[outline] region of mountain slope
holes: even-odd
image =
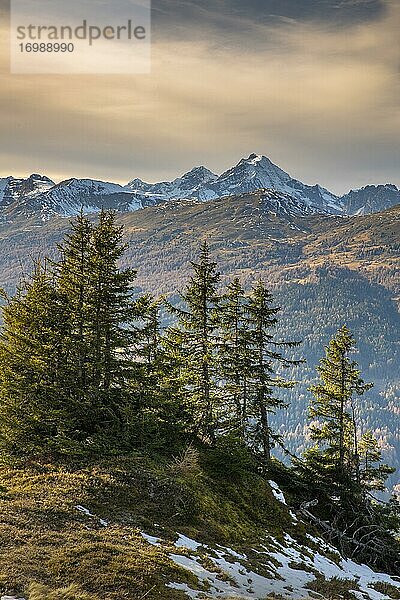
[[[211,467],[209,453],[203,450],[188,466],[184,461],[137,454],[85,465],[78,468],[38,462],[12,469],[0,467],[0,506],[2,517],[0,528],[0,590],[8,596],[38,600],[137,600],[234,599],[251,600],[280,598],[284,600],[338,599],[343,597],[349,600],[381,600],[398,597],[400,584],[397,579],[341,557],[337,550],[325,542],[305,519],[302,511],[290,506],[292,499],[289,493],[283,493],[275,481],[267,481],[251,469],[243,469],[231,460],[220,473]],[[224,474],[226,466],[234,470]]]
[[[140,194],[145,193],[148,198],[152,198],[158,202],[172,199],[193,198],[200,200],[209,200],[231,195],[253,192],[259,189],[269,188],[293,197],[297,201],[324,212],[341,213],[341,207],[337,197],[320,186],[309,186],[294,179],[284,171],[272,163],[267,157],[253,154],[246,159],[243,159],[235,166],[223,173],[219,177],[202,167],[193,170],[171,183],[147,184],[137,179],[128,184],[129,188]]]
[[[400,205],[400,190],[394,185],[387,184],[378,186],[370,185],[358,190],[353,190],[341,198],[344,210],[348,214],[366,214],[383,211],[396,205]]]
[[[264,156],[252,154],[247,158],[243,158],[238,164],[219,175],[202,166],[196,167],[175,180],[151,184],[136,178],[125,186],[89,179],[70,179],[57,184],[44,176],[33,175],[26,179],[15,179],[11,177],[0,179],[0,219],[12,219],[19,215],[31,217],[36,215],[45,220],[57,216],[74,216],[82,210],[87,213],[96,212],[104,208],[111,209],[121,212],[131,212],[139,209],[174,200],[189,199],[205,202],[228,196],[242,195],[265,189],[271,189],[309,208],[309,212],[339,215],[367,214],[380,211],[400,203],[400,192],[394,185],[370,186],[354,191],[340,198],[319,185],[307,185],[295,179]]]

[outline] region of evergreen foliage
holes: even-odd
[[[359,482],[366,491],[385,491],[385,483],[389,475],[393,473],[394,469],[387,465],[382,463],[382,452],[376,439],[369,429],[362,436],[359,443]]]
[[[70,412],[65,408],[70,401],[69,386],[72,382],[65,367],[65,358],[69,351],[67,317],[63,300],[58,293],[53,280],[44,266],[38,262],[30,279],[21,283],[14,298],[3,296],[7,303],[3,309],[4,324],[0,339],[0,442],[2,450],[14,454],[33,454],[39,449],[45,453],[52,450],[56,439],[61,439],[75,427],[75,411]]]
[[[245,441],[248,421],[248,390],[251,373],[251,352],[249,334],[247,327],[247,313],[249,300],[239,279],[235,279],[228,283],[225,293],[221,297],[218,320],[220,331],[220,336],[218,354],[218,367],[222,379],[221,392],[225,406],[228,408],[225,429],[234,433]]]
[[[348,328],[344,325],[332,339],[325,350],[325,355],[317,368],[321,381],[309,389],[313,395],[313,400],[310,406],[310,416],[313,420],[310,429],[310,437],[317,444],[305,453],[306,467],[320,483],[331,489],[335,487],[341,495],[352,490],[361,493],[372,490],[382,490],[389,474],[393,472],[391,468],[381,464],[382,455],[377,442],[369,430],[360,437],[360,426],[357,422],[357,398],[372,388],[373,384],[365,383],[361,377],[357,363],[349,357],[356,349],[355,340]]]
[[[219,413],[221,405],[217,379],[218,320],[218,309],[220,301],[218,286],[220,279],[216,264],[210,257],[208,246],[205,241],[202,246],[198,262],[192,262],[193,273],[185,289],[180,296],[182,308],[170,307],[177,318],[177,325],[171,328],[168,333],[168,346],[180,366],[181,383],[186,391],[193,416],[193,432],[203,440],[207,442],[215,442],[219,421]]]
[[[349,356],[356,351],[355,340],[348,328],[344,325],[331,340],[317,369],[320,377],[320,382],[310,388],[313,396],[310,408],[310,417],[314,420],[310,428],[311,439],[316,442],[314,447],[305,452],[304,461],[295,461],[296,469],[300,476],[312,489],[313,500],[309,505],[317,506],[313,519],[329,533],[329,539],[340,547],[341,551],[380,568],[393,568],[398,552],[398,544],[391,532],[400,528],[396,503],[382,504],[371,492],[384,491],[386,479],[395,470],[382,463],[382,454],[377,441],[369,430],[361,436],[361,425],[357,420],[357,399],[372,388],[372,384],[363,382],[357,363]]]
[[[278,306],[262,279],[247,291],[237,277],[223,288],[217,264],[211,257],[207,243],[202,244],[198,260],[191,263],[192,273],[175,306],[150,295],[135,294],[136,271],[121,266],[126,247],[113,213],[102,211],[96,222],[81,214],[73,221],[71,230],[59,248],[59,260],[36,263],[32,276],[22,282],[13,298],[4,293],[3,326],[0,335],[0,448],[2,455],[23,458],[76,456],[146,449],[159,454],[197,457],[199,451],[204,452],[210,468],[228,479],[242,478],[243,473],[285,471],[285,478],[295,481],[303,500],[319,500],[316,518],[328,518],[336,541],[345,539],[344,553],[351,539],[356,551],[371,563],[373,554],[385,548],[390,564],[398,549],[391,531],[400,525],[398,502],[379,505],[373,494],[384,490],[386,479],[394,470],[382,463],[380,446],[370,431],[363,431],[357,419],[359,398],[373,386],[363,381],[357,363],[350,358],[357,348],[352,333],[344,325],[330,341],[317,369],[320,381],[311,387],[310,435],[314,445],[291,469],[278,467],[270,452],[276,443],[283,444],[270,417],[288,405],[282,390],[290,390],[296,384],[284,376],[284,370],[302,363],[285,355],[299,344],[286,339],[288,331],[281,326]],[[165,329],[161,315],[166,305],[174,322]]]
[[[326,355],[320,362],[317,368],[321,381],[316,385],[311,387],[314,399],[310,407],[310,417],[318,420],[310,428],[311,437],[318,445],[319,465],[328,481],[344,482],[346,478],[351,479],[355,457],[353,421],[351,411],[351,402],[355,393],[363,394],[368,388],[361,379],[355,363],[350,361],[348,356],[354,346],[354,341],[347,328],[343,327],[330,342],[326,349]],[[314,452],[305,455],[314,461],[316,457]]]
[[[126,413],[130,398],[129,387],[133,375],[132,345],[136,332],[131,325],[138,316],[138,307],[132,298],[132,289],[135,273],[130,269],[121,270],[117,265],[125,249],[121,241],[122,230],[116,226],[114,214],[102,212],[96,226],[81,214],[72,224],[72,230],[60,247],[61,260],[45,269],[38,264],[31,279],[23,284],[14,298],[6,298],[7,303],[3,310],[4,320],[1,342],[1,352],[5,358],[0,369],[0,393],[2,400],[2,414],[8,434],[1,437],[11,452],[22,455],[52,451],[64,453],[87,451],[116,443],[117,437],[122,438],[126,428]]]
[[[246,311],[246,326],[248,339],[247,343],[250,354],[248,369],[251,375],[248,384],[248,412],[247,417],[251,420],[248,434],[253,448],[261,448],[264,462],[269,463],[271,459],[271,450],[277,437],[271,427],[269,415],[284,407],[286,403],[274,392],[278,388],[292,388],[296,383],[287,381],[276,371],[280,367],[286,367],[299,362],[286,359],[280,351],[280,347],[292,348],[298,344],[295,342],[277,341],[275,337],[275,329],[278,322],[277,315],[281,309],[274,305],[273,297],[263,282],[259,281],[252,289]]]

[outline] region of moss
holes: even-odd
[[[51,590],[48,586],[32,583],[28,589],[28,596],[29,600],[97,600],[97,598],[82,591],[79,586],[73,585],[63,588],[59,588],[55,590]]]

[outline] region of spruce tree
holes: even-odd
[[[75,418],[74,411],[69,409],[69,383],[65,365],[65,356],[68,350],[64,342],[67,326],[67,315],[64,303],[58,292],[53,279],[41,264],[37,263],[31,278],[21,284],[13,299],[2,293],[6,303],[2,310],[4,320],[0,338],[0,441],[3,451],[17,456],[44,454],[64,448],[66,440],[75,427]]]
[[[125,249],[122,239],[122,229],[115,224],[115,215],[103,211],[96,226],[81,214],[73,223],[72,230],[60,247],[60,261],[52,264],[51,274],[38,265],[31,280],[21,286],[14,298],[6,298],[6,305],[3,310],[4,324],[0,341],[0,352],[4,363],[0,372],[0,398],[4,431],[2,440],[8,440],[10,449],[17,452],[17,441],[29,453],[39,446],[59,452],[79,452],[114,446],[128,437],[129,419],[133,409],[132,398],[133,381],[137,375],[138,358],[135,354],[135,342],[138,332],[134,324],[140,318],[144,303],[133,299],[134,270],[120,268],[119,261]]]
[[[168,452],[179,449],[184,439],[190,423],[190,414],[185,403],[185,395],[180,384],[178,357],[174,356],[164,338],[161,323],[161,313],[164,301],[160,299],[156,300],[149,295],[145,295],[138,300],[140,317],[136,323],[137,333],[134,345],[137,360],[135,364],[135,376],[132,382],[133,407],[136,413],[131,416],[133,424],[132,433],[136,437],[135,443],[164,449],[168,448]]]
[[[57,277],[57,285],[60,293],[63,297],[68,315],[68,320],[70,344],[70,351],[69,356],[70,368],[74,373],[76,395],[83,394],[86,387],[90,360],[87,341],[87,325],[90,308],[88,304],[89,292],[89,275],[91,268],[89,255],[93,225],[89,219],[81,212],[71,223],[71,231],[67,233],[62,244],[57,247],[62,257],[58,262],[52,263]]]
[[[246,427],[248,414],[248,383],[251,373],[251,359],[249,339],[249,333],[247,327],[247,307],[248,299],[238,277],[228,284],[226,291],[222,296],[218,312],[218,320],[220,331],[218,362],[219,375],[221,379],[221,394],[227,415],[225,427],[226,430],[244,440],[246,436]]]
[[[208,246],[205,242],[202,246],[198,262],[192,262],[193,273],[185,290],[180,295],[181,307],[170,307],[172,311],[177,317],[177,326],[169,329],[167,343],[171,356],[175,356],[175,361],[179,368],[179,380],[186,393],[187,402],[191,409],[194,421],[192,431],[205,441],[214,443],[219,419],[219,396],[216,378],[216,364],[218,335],[217,310],[219,303],[218,286],[220,279],[216,264],[210,257]]]
[[[90,363],[89,367],[88,390],[93,402],[97,405],[100,414],[102,428],[109,427],[123,428],[125,421],[125,413],[129,397],[130,380],[134,374],[134,358],[133,349],[136,332],[133,322],[140,317],[140,305],[133,299],[134,282],[137,274],[132,268],[120,269],[119,262],[126,249],[122,239],[123,233],[122,227],[116,225],[116,213],[101,211],[98,223],[92,231],[88,254],[89,271],[86,302],[87,309],[86,328],[86,341]]]
[[[395,472],[394,468],[382,463],[382,452],[377,441],[372,432],[368,430],[362,436],[359,443],[360,467],[360,480],[364,493],[372,491],[385,491],[385,483],[389,475]]]
[[[358,479],[358,451],[356,423],[353,414],[353,403],[356,397],[362,395],[371,388],[372,384],[366,383],[362,380],[357,363],[350,358],[350,354],[355,351],[355,340],[347,327],[343,326],[332,339],[325,350],[325,357],[321,359],[317,368],[320,378],[320,382],[310,388],[314,398],[310,407],[310,417],[315,420],[310,429],[311,439],[316,442],[316,447],[306,452],[305,457],[308,465],[322,481],[335,482],[340,486],[351,486]]]
[[[277,437],[270,425],[270,415],[286,405],[276,393],[277,388],[290,388],[294,386],[294,382],[287,381],[277,373],[278,369],[299,363],[285,358],[279,350],[280,346],[290,348],[299,345],[295,342],[277,341],[276,336],[277,316],[281,308],[275,306],[273,297],[263,282],[261,280],[253,287],[246,310],[246,324],[248,331],[248,350],[251,355],[246,369],[251,375],[248,382],[248,415],[253,421],[250,431],[254,447],[261,447],[263,458],[266,464],[271,461],[271,450]]]

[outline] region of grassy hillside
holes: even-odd
[[[288,598],[300,600],[306,598],[354,599],[359,589],[366,599],[399,598],[400,586],[389,576],[375,574],[368,569],[344,560],[290,510],[276,484],[269,484],[257,474],[232,462],[225,476],[219,475],[217,456],[202,452],[197,456],[193,451],[180,458],[170,460],[138,455],[79,466],[62,466],[41,461],[13,468],[0,467],[0,591],[9,595],[22,595],[30,600],[117,600],[207,598]]]
[[[249,473],[229,480],[208,473],[205,456],[198,464],[197,459],[174,461],[137,455],[82,467],[62,467],[54,464],[34,463],[13,469],[5,467],[0,468],[0,506],[1,514],[0,539],[0,588],[3,593],[27,594],[31,584],[39,583],[53,590],[74,585],[92,599],[184,598],[183,593],[166,588],[168,582],[186,583],[198,588],[196,577],[169,559],[169,553],[176,550],[173,544],[178,531],[194,537],[204,543],[234,545],[239,549],[258,544],[261,530],[266,529],[282,540],[285,531],[294,533],[292,519],[281,503],[275,500],[269,487],[258,475]],[[156,535],[163,534],[165,544],[158,548],[144,539],[140,532]],[[298,535],[304,536],[304,527],[298,527]]]

